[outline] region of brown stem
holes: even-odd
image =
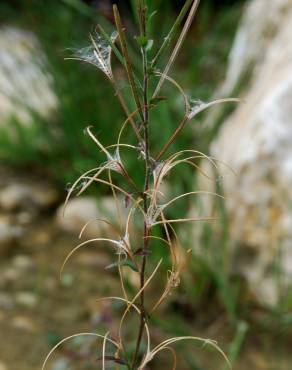
[[[145,214],[147,214],[148,208],[148,198],[147,194],[149,189],[150,176],[151,172],[150,149],[149,140],[149,115],[148,92],[149,79],[147,61],[147,55],[145,49],[142,47],[143,67],[143,73],[144,77],[143,84],[143,122],[144,130],[145,152],[145,177],[143,197],[143,205]],[[135,369],[137,365],[141,343],[145,326],[146,315],[145,302],[145,293],[143,288],[145,283],[145,274],[147,259],[147,252],[149,245],[149,229],[146,218],[144,220],[143,250],[142,263],[140,274],[140,289],[142,289],[140,297],[140,323],[133,363],[132,368]],[[145,15],[146,9],[143,1],[141,1],[139,10],[140,16],[141,35],[146,36],[146,20]]]
[[[112,80],[112,84],[116,94],[120,102],[122,108],[125,113],[126,117],[129,118],[130,123],[134,131],[139,142],[142,143],[143,141],[136,124],[134,120],[131,116],[130,112],[122,94],[121,93],[115,81],[116,80]]]
[[[143,119],[141,102],[140,101],[138,90],[134,76],[133,69],[130,59],[126,40],[124,28],[121,21],[120,14],[118,8],[116,4],[114,4],[113,9],[116,27],[119,35],[119,38],[125,62],[125,66],[127,73],[133,97],[142,119]]]
[[[156,158],[157,162],[162,157],[169,147],[175,140],[178,135],[184,127],[188,121],[188,117],[186,116],[184,116],[184,117],[175,131],[167,142],[163,147],[162,149]]]

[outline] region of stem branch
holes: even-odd
[[[149,137],[149,108],[148,99],[149,77],[148,70],[147,51],[142,47],[141,49],[143,61],[143,125],[144,131],[145,153],[145,176],[143,196],[143,206],[145,214],[147,214],[149,204],[147,195],[149,188],[151,169],[151,167]],[[137,365],[138,357],[144,330],[146,317],[144,288],[140,295],[140,323],[136,346],[133,362],[133,370]],[[140,273],[140,290],[144,287],[145,281],[145,274],[147,259],[147,252],[149,245],[149,237],[150,235],[146,217],[144,220],[143,250],[142,257],[142,263]],[[141,1],[139,9],[140,21],[140,30],[142,36],[146,36],[146,8],[143,0]]]

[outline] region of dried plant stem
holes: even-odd
[[[151,341],[148,323],[148,312],[152,313],[180,283],[180,274],[184,267],[184,259],[180,255],[181,247],[174,225],[187,222],[212,221],[218,218],[197,216],[182,218],[170,219],[164,214],[164,210],[183,198],[191,195],[208,194],[222,197],[218,194],[199,190],[182,193],[162,202],[160,196],[164,195],[160,187],[165,177],[177,166],[184,163],[198,169],[196,159],[205,158],[217,169],[215,160],[198,151],[190,149],[181,150],[171,155],[164,161],[159,161],[190,120],[206,109],[217,104],[238,101],[238,99],[221,99],[206,103],[188,98],[179,84],[167,74],[176,58],[191,24],[200,0],[185,0],[185,4],[163,43],[152,61],[148,60],[148,53],[154,42],[148,39],[147,24],[147,0],[135,0],[138,12],[140,33],[137,41],[140,47],[142,58],[140,80],[136,77],[129,55],[125,32],[117,5],[112,6],[117,30],[110,36],[100,27],[103,37],[91,38],[92,46],[81,51],[76,58],[94,65],[108,77],[124,112],[127,117],[118,133],[117,143],[105,147],[88,127],[87,133],[106,158],[106,162],[86,172],[75,181],[66,198],[65,207],[74,190],[78,190],[77,196],[81,194],[93,183],[103,184],[111,190],[116,206],[118,225],[114,226],[110,220],[99,218],[89,220],[80,231],[80,238],[92,221],[102,222],[111,227],[116,235],[114,239],[107,237],[98,237],[82,241],[68,253],[61,267],[60,277],[70,257],[81,248],[94,243],[103,244],[108,243],[117,252],[118,260],[107,268],[118,267],[123,297],[107,297],[126,303],[126,308],[119,323],[118,342],[110,338],[110,331],[103,335],[92,333],[83,333],[66,338],[60,342],[50,351],[43,364],[43,370],[52,353],[66,341],[76,337],[88,335],[102,339],[102,356],[97,360],[102,361],[102,370],[107,369],[107,362],[113,362],[115,370],[125,365],[128,370],[144,370],[149,362],[162,351],[169,351],[173,358],[172,370],[176,370],[177,363],[175,350],[171,348],[171,345],[182,340],[192,340],[211,345],[220,352],[227,361],[226,356],[214,342],[191,336],[176,337],[165,340],[151,350]],[[150,99],[157,96],[165,80],[178,90],[184,100],[184,115],[173,133],[163,146],[159,148],[157,158],[151,153],[150,140],[150,109],[157,104]],[[146,300],[146,290],[162,263],[162,258],[150,274],[148,267],[150,250],[150,242],[153,238],[167,244],[172,266],[167,271],[166,285],[160,297],[152,308]],[[132,113],[122,92],[119,88],[112,71],[111,60],[112,50],[125,68],[132,95],[132,103],[135,107]],[[138,159],[144,162],[143,187],[138,187],[123,161],[120,150],[124,148],[134,150]],[[133,356],[129,352],[123,342],[122,329],[129,311],[133,308],[139,316],[139,322]],[[155,67],[167,46],[174,36],[187,13],[185,24],[163,73],[156,71]],[[129,267],[138,274],[140,284],[132,299],[124,282],[123,266]],[[137,247],[132,245],[132,233],[130,229],[134,215],[138,211],[143,217],[141,224],[143,228],[143,242]],[[138,141],[138,145],[121,141],[125,126],[130,123]],[[123,215],[119,197],[123,195],[125,208],[131,205],[125,216],[126,224],[122,221]],[[150,93],[151,78],[160,76],[154,94]],[[112,171],[128,182],[121,187],[112,176]],[[158,225],[166,239],[154,235],[152,229]],[[146,348],[142,357],[140,348],[145,335]],[[120,47],[116,47],[115,42],[119,35]],[[115,347],[113,356],[113,348],[108,348],[108,344]],[[106,170],[109,178],[104,178]],[[88,49],[93,53],[88,56]]]
[[[187,0],[182,8],[180,13],[174,23],[167,36],[165,37],[163,42],[160,48],[151,63],[152,68],[156,67],[156,66],[160,59],[164,51],[175,36],[178,28],[182,22],[193,0]]]
[[[118,32],[123,55],[125,60],[125,66],[127,73],[133,97],[140,114],[142,120],[143,120],[142,107],[139,96],[138,90],[135,79],[133,71],[133,68],[130,59],[126,40],[125,33],[122,23],[119,11],[117,5],[114,5],[113,8],[115,22]]]
[[[174,132],[171,137],[163,147],[156,158],[157,161],[161,159],[162,155],[163,156],[170,146],[175,140],[178,135],[182,130],[185,126],[188,121],[188,117],[186,116],[184,116],[184,117]]]
[[[127,105],[122,94],[121,93],[117,85],[115,80],[114,79],[111,81],[115,91],[115,93],[119,101],[124,112],[129,119],[131,125],[139,142],[141,142],[143,141],[139,131],[135,122],[132,116],[131,115]]]
[[[157,97],[160,90],[165,80],[165,77],[168,73],[171,67],[177,56],[185,38],[192,23],[195,14],[199,4],[200,0],[194,0],[186,21],[182,31],[173,51],[169,60],[160,79],[153,95],[153,98]]]
[[[143,63],[143,125],[144,131],[145,153],[145,176],[143,196],[143,207],[146,215],[149,206],[148,197],[151,169],[149,135],[149,111],[148,96],[149,80],[148,67],[147,52],[145,48],[141,48]],[[139,352],[145,326],[146,314],[144,289],[143,289],[140,296],[140,323],[135,352],[132,366],[135,370],[139,356]],[[146,219],[144,219],[143,247],[142,260],[142,264],[140,272],[140,288],[142,289],[145,283],[145,274],[147,258],[147,252],[149,245],[149,239],[150,231]],[[141,0],[139,6],[140,30],[142,36],[146,37],[146,8],[143,0]]]
[[[208,108],[218,104],[234,102],[238,103],[242,100],[235,98],[228,98],[226,99],[220,99],[207,103],[203,103],[202,106],[197,109],[196,109],[193,113],[191,109],[183,118],[179,124],[175,131],[170,138],[163,147],[156,158],[156,160],[159,160],[165,153],[170,146],[176,139],[179,134],[183,129],[187,123],[187,122],[193,118],[198,114],[202,112]],[[189,107],[186,108],[189,109]],[[165,78],[167,77],[166,75]]]

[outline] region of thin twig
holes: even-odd
[[[185,16],[193,0],[187,0],[184,5],[181,11],[168,34],[164,39],[164,40],[161,46],[151,63],[151,67],[154,68],[157,64],[159,62],[160,58],[167,47],[175,36],[177,31]]]
[[[140,114],[141,118],[142,119],[143,119],[142,108],[137,87],[134,76],[132,65],[130,59],[126,40],[124,28],[122,24],[119,11],[117,5],[113,5],[113,9],[115,21],[117,29],[119,35],[119,39],[121,44],[122,51],[125,61],[125,66],[127,73],[132,93],[135,102]]]
[[[149,134],[149,112],[148,95],[149,81],[148,68],[147,51],[143,47],[141,48],[143,63],[143,101],[144,105],[143,110],[143,126],[144,130],[145,152],[145,177],[143,197],[143,205],[145,214],[147,214],[148,206],[148,197],[147,193],[149,189],[150,175],[151,166],[150,159]],[[144,289],[143,289],[140,296],[140,307],[141,311],[140,316],[140,323],[133,362],[133,369],[135,369],[138,359],[141,342],[145,326],[146,315]],[[140,288],[142,289],[145,283],[145,274],[147,258],[147,252],[149,244],[149,229],[146,218],[145,217],[144,221],[143,250],[142,263],[140,275]],[[140,0],[139,5],[140,30],[141,36],[146,37],[146,8],[144,0]]]
[[[165,80],[165,75],[167,75],[172,65],[176,58],[185,38],[190,27],[195,14],[199,4],[200,0],[194,0],[193,4],[191,8],[188,16],[182,31],[173,51],[169,60],[160,79],[153,95],[153,98],[157,97],[160,90]]]

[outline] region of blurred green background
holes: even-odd
[[[0,158],[16,166],[24,166],[45,172],[63,186],[78,174],[100,162],[103,158],[83,132],[88,125],[94,125],[102,142],[113,143],[123,118],[116,99],[113,95],[111,86],[107,84],[102,74],[93,67],[74,61],[65,61],[64,58],[72,56],[72,49],[87,46],[89,42],[89,33],[95,31],[97,23],[101,23],[109,32],[113,27],[109,1],[86,2],[70,0],[58,1],[1,1],[1,21],[32,31],[38,36],[49,62],[48,68],[53,77],[54,90],[58,99],[58,110],[55,116],[48,122],[41,119],[35,111],[35,121],[30,130],[22,130],[19,124],[17,138],[9,141],[9,135],[2,132],[0,146]],[[239,17],[243,1],[224,1],[219,3],[211,0],[202,2],[184,49],[172,73],[192,98],[208,99],[224,75],[228,53]],[[159,13],[153,18],[151,35],[155,40],[154,52],[168,31],[182,2],[178,1],[149,2],[150,10],[159,9]],[[176,92],[172,90],[169,104],[161,104],[161,108],[153,119],[153,140],[157,143],[162,132],[165,137],[172,132],[181,114],[178,104],[173,104],[177,96]],[[176,148],[188,147],[195,142],[203,150],[209,139],[200,137],[194,138],[191,130],[186,130]],[[132,36],[136,36],[130,2],[121,1],[121,7]],[[138,56],[133,50],[134,62],[139,63]],[[40,136],[46,144],[40,145]],[[163,13],[163,23],[158,19]],[[127,89],[122,80],[122,88]]]

